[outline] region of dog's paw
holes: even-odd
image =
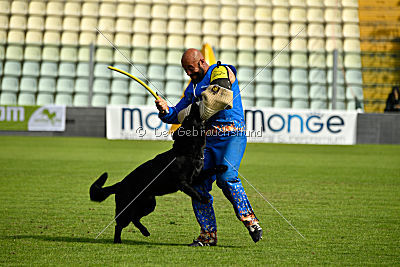
[[[150,236],[150,232],[149,234],[148,230],[141,230],[142,235],[147,237]]]
[[[122,240],[120,239],[114,239],[114,244],[121,244],[122,242]]]
[[[215,171],[218,173],[223,173],[227,171],[228,167],[225,165],[218,165],[215,167]]]

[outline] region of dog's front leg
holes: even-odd
[[[200,203],[207,204],[209,201],[210,200],[206,197],[201,195],[192,187],[185,181],[184,180],[181,184],[181,191],[188,195],[192,198],[196,200],[202,202]]]
[[[194,177],[193,182],[194,183],[198,183],[209,178],[214,175],[221,173],[223,173],[227,170],[227,166],[225,165],[217,165],[217,166],[204,170],[205,169],[201,170],[201,171],[197,177]]]
[[[216,174],[220,174],[226,172],[228,168],[226,165],[222,165],[216,165],[215,167],[205,170],[202,171],[206,177],[203,178],[207,178],[211,176]]]

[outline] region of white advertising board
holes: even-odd
[[[246,127],[246,133],[249,142],[276,143],[311,144],[323,144],[346,145],[355,144],[356,140],[357,112],[322,110],[271,109],[267,108],[263,109],[251,108],[245,111]],[[172,140],[168,133],[170,125],[162,122],[158,117],[158,112],[156,108],[151,106],[107,106],[107,139]]]
[[[62,105],[47,105],[43,106],[0,106],[0,130],[7,131],[65,131],[66,115],[66,106]]]

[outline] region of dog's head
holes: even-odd
[[[182,123],[183,128],[188,126],[191,127],[199,128],[204,126],[204,124],[201,118],[200,113],[199,105],[197,103],[193,103],[191,106],[190,110],[189,115],[186,116]]]
[[[205,143],[205,127],[204,123],[200,117],[199,107],[195,102],[191,107],[189,115],[186,116],[181,125],[174,133],[172,137],[175,142],[174,145],[175,148],[184,149],[186,150],[195,149],[198,147],[204,147]]]

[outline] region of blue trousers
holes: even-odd
[[[207,137],[204,158],[204,169],[212,168],[216,165],[226,165],[228,168],[226,172],[209,178],[194,188],[201,194],[206,196],[210,199],[208,204],[204,204],[192,199],[192,204],[196,218],[201,228],[201,231],[209,233],[217,231],[216,219],[213,207],[213,196],[209,193],[212,189],[212,185],[215,180],[217,185],[232,204],[237,217],[245,223],[246,220],[257,220],[248,199],[238,175],[238,171],[245,149],[247,141],[246,136],[211,136]]]

